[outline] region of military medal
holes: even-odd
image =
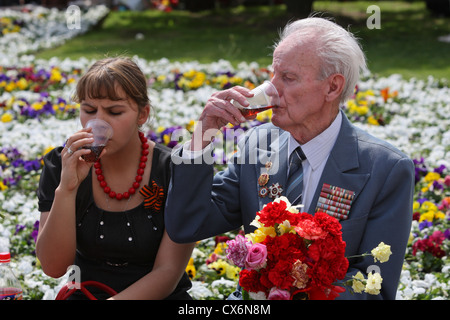
[[[355,192],[350,190],[324,183],[318,201],[316,208],[316,212],[321,211],[326,213],[340,220],[344,220],[348,219],[349,211],[350,213],[351,206],[355,197]]]
[[[277,183],[274,184],[271,184],[273,185],[269,187],[269,197],[274,199],[275,198],[280,197],[283,191],[282,186],[281,186]]]
[[[261,187],[259,190],[259,196],[263,198],[266,197],[269,193],[269,189],[266,187]]]
[[[270,178],[268,171],[272,166],[272,162],[268,161],[265,165],[266,172],[262,173],[258,178],[259,192],[258,191],[259,196],[263,198],[267,196],[270,192],[269,188],[266,187],[266,186],[269,181],[269,176]]]
[[[258,182],[259,186],[263,187],[268,183],[269,179],[269,174],[267,173],[262,173],[258,179]]]

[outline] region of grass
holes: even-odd
[[[139,56],[148,60],[155,60],[163,57],[173,60],[184,61],[197,60],[205,63],[225,59],[236,65],[242,61],[255,61],[264,66],[271,64],[272,45],[277,38],[278,32],[290,18],[283,5],[274,6],[240,7],[194,13],[183,11],[175,11],[168,13],[154,11],[132,12],[111,12],[102,25],[84,35],[69,41],[60,47],[37,53],[38,58],[49,58],[53,56],[74,58],[85,57],[98,59],[108,55],[126,54]],[[430,75],[439,78],[450,79],[450,43],[438,42],[437,37],[450,34],[450,18],[432,17],[426,9],[423,1],[413,2],[389,1],[358,1],[354,2],[316,1],[313,10],[323,12],[325,16],[331,16],[340,24],[347,27],[359,37],[367,57],[370,70],[374,73],[385,76],[394,73],[400,73],[406,78],[415,77],[424,79]],[[375,4],[380,7],[381,29],[367,29],[366,20],[371,14],[366,13],[367,6]],[[136,34],[142,34],[145,38],[140,40],[136,38]]]

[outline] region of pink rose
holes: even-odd
[[[277,287],[273,287],[270,291],[268,296],[268,300],[290,300],[290,294],[288,291],[276,288]]]
[[[267,255],[267,249],[265,245],[259,243],[255,243],[248,249],[248,253],[245,262],[245,267],[249,269],[259,270],[260,269],[264,267],[265,267],[266,263]]]

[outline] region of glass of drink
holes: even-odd
[[[250,92],[254,94],[254,96],[246,99],[251,104],[247,107],[244,107],[236,101],[232,100],[231,103],[239,109],[245,118],[250,118],[258,113],[272,108],[275,106],[279,106],[280,100],[278,93],[274,85],[269,81],[265,81],[264,83],[255,88]]]
[[[94,119],[87,122],[86,128],[92,128],[92,132],[94,136],[94,141],[92,144],[86,145],[81,148],[86,149],[90,149],[91,153],[83,155],[83,159],[88,162],[93,162],[97,161],[106,144],[113,134],[113,130],[111,126],[107,122],[100,119]]]

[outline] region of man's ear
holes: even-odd
[[[331,102],[337,99],[340,99],[345,83],[345,79],[343,75],[339,74],[332,74],[328,79],[328,84],[329,84],[328,88],[328,92],[326,96],[326,100]]]

